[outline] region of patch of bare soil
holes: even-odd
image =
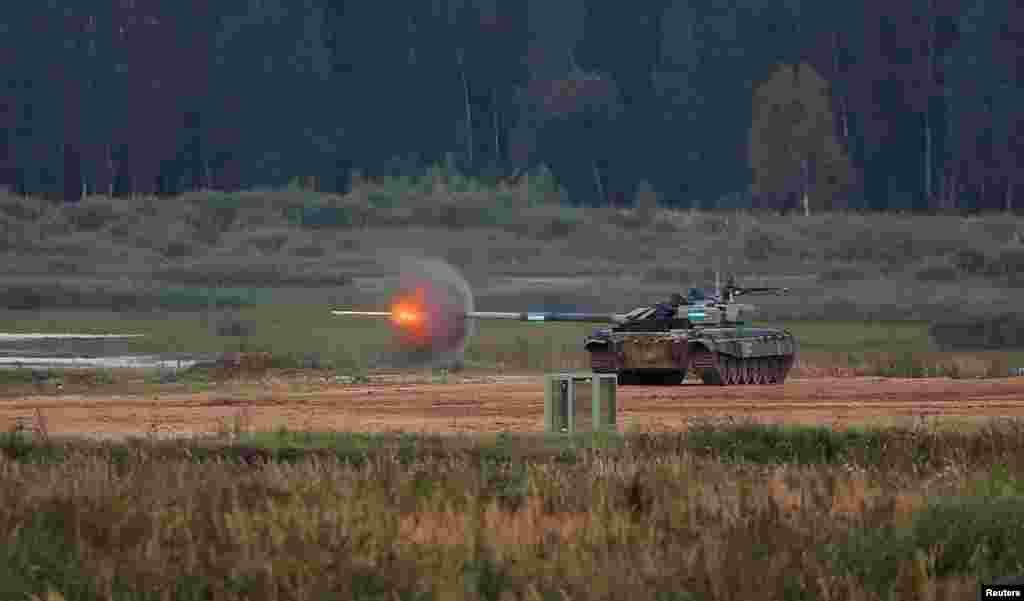
[[[270,430],[275,428],[362,431],[404,431],[451,433],[536,432],[543,431],[543,384],[538,376],[472,377],[463,381],[432,383],[386,379],[365,384],[337,384],[315,376],[299,380],[266,379],[259,383],[225,382],[195,393],[183,385],[116,384],[107,386],[51,390],[29,387],[15,394],[9,389],[0,400],[0,428],[12,428],[19,418],[42,415],[50,435],[79,434],[102,437],[151,434],[182,435],[213,433],[239,425],[247,429]],[[680,429],[692,417],[734,417],[776,422],[842,425],[932,417],[965,419],[1024,416],[1024,378],[977,380],[922,379],[854,378],[794,379],[783,385],[719,387],[690,383],[674,387],[618,387],[619,428]]]

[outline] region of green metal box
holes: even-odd
[[[568,433],[600,431],[617,431],[616,412],[616,397],[617,376],[613,374],[603,374],[587,372],[547,374],[545,378],[545,431],[549,433]]]

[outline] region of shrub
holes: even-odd
[[[631,211],[616,211],[609,214],[607,221],[611,224],[626,230],[647,230],[651,225],[651,214],[636,210]]]
[[[659,265],[646,271],[644,275],[645,280],[652,282],[667,283],[674,283],[678,284],[691,282],[694,278],[694,274],[687,270]]]
[[[789,427],[754,424],[741,424],[728,428],[720,428],[713,425],[699,423],[687,433],[687,445],[693,450],[712,453],[723,461],[747,461],[759,463],[839,463],[845,461],[851,448],[869,446],[878,433],[863,433],[855,431],[840,432],[824,427]]]
[[[118,215],[113,206],[107,201],[86,200],[76,205],[69,206],[65,209],[69,221],[78,229],[84,231],[96,231],[117,220]]]
[[[820,273],[817,278],[820,283],[834,282],[842,282],[866,279],[867,273],[863,270],[852,267],[841,266],[833,268]]]
[[[192,255],[193,249],[188,243],[181,241],[170,241],[164,248],[162,252],[163,256],[169,259],[177,259]]]
[[[324,248],[315,244],[314,244],[297,247],[291,252],[296,256],[307,258],[318,258],[323,256],[327,253]],[[343,244],[348,241],[346,239]]]
[[[568,237],[576,228],[578,224],[577,222],[562,218],[556,218],[549,221],[534,235],[539,240],[549,241]]]
[[[238,208],[231,206],[202,206],[198,212],[187,219],[189,226],[193,228],[195,239],[207,244],[216,244],[220,239],[221,235],[229,230],[236,221],[238,216]]]
[[[743,252],[746,259],[753,261],[762,261],[773,257],[782,256],[789,256],[791,253],[790,249],[784,246],[780,237],[765,232],[755,231],[750,234],[744,242],[744,248]]]
[[[6,196],[6,194],[0,202],[0,212],[19,221],[35,221],[39,219],[44,212],[44,207],[42,203],[39,199],[23,197]]]
[[[0,385],[25,384],[30,384],[34,382],[33,370],[25,368],[17,368],[12,370],[4,369],[0,370]]]
[[[934,343],[941,349],[1002,348],[1024,346],[1024,318],[1014,314],[1005,314],[997,316],[957,322],[934,322],[929,327],[929,335]]]
[[[0,303],[8,309],[21,310],[32,310],[41,308],[46,302],[46,297],[38,288],[22,286],[15,286],[11,287],[5,287],[0,293]]]
[[[1015,286],[1024,285],[1024,249],[1010,249],[1002,251],[990,267],[993,272],[997,275],[1007,278],[1008,283]]]
[[[869,530],[856,530],[843,543],[823,550],[838,569],[859,579],[871,590],[884,597],[892,593],[900,574],[901,563],[919,562],[928,566],[929,577],[946,578],[957,576],[974,576],[984,583],[1000,576],[1020,572],[1019,558],[1024,557],[1024,497],[994,497],[949,498],[932,503],[915,518],[907,530],[888,528]]]
[[[979,275],[984,273],[991,259],[985,254],[973,249],[965,249],[955,253],[952,259],[953,265],[962,272],[969,275]]]
[[[697,228],[701,233],[715,235],[719,235],[727,233],[730,228],[729,219],[726,217],[715,215],[701,215],[697,222]]]
[[[251,238],[248,243],[255,247],[261,252],[265,254],[273,254],[278,253],[288,240],[287,234],[281,233],[276,233],[270,235]]]
[[[955,268],[948,266],[930,266],[919,269],[915,274],[915,278],[920,281],[935,282],[950,282],[958,280],[958,274]]]

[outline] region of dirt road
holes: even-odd
[[[34,390],[12,395],[9,389],[0,399],[0,427],[7,429],[19,418],[42,414],[51,434],[84,434],[102,437],[145,434],[182,435],[214,432],[235,426],[265,430],[286,426],[290,429],[454,432],[541,431],[543,427],[543,392],[541,377],[480,378],[451,383],[412,383],[328,384],[324,382],[224,383],[202,392],[191,392],[181,386],[107,386],[88,391],[59,391]],[[724,387],[689,384],[673,387],[618,387],[620,431],[632,428],[677,429],[691,416],[720,416],[749,417],[764,421],[840,425],[866,422],[883,423],[925,417],[969,419],[1002,416],[1024,416],[1024,378],[981,380],[849,378],[792,379],[784,385]]]

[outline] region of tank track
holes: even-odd
[[[718,354],[710,365],[698,368],[703,382],[712,385],[750,385],[783,384],[795,361],[795,355],[752,358],[738,358],[723,354]]]
[[[618,383],[625,386],[632,385],[663,386],[679,385],[686,379],[686,371],[679,370],[670,372],[658,373],[641,373],[618,372]]]

